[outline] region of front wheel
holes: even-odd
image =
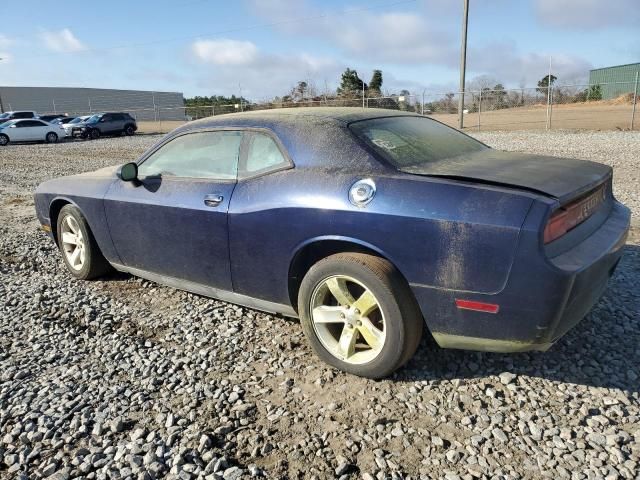
[[[0,134],[0,146],[5,146],[9,144],[9,140],[10,141],[8,136],[4,134]]]
[[[379,378],[386,377],[409,360],[414,354],[422,335],[423,322],[420,312],[405,280],[391,263],[379,257],[357,253],[341,253],[326,258],[313,265],[301,283],[298,300],[301,323],[306,336],[316,354],[327,363],[346,372],[369,378]]]
[[[58,142],[58,136],[57,134],[53,132],[49,132],[46,136],[46,142],[49,143],[54,143]]]
[[[99,130],[94,128],[94,129],[91,130],[89,135],[92,140],[96,140],[100,138],[101,134]]]
[[[110,267],[107,261],[102,254],[83,215],[77,207],[69,204],[64,206],[59,212],[57,224],[57,233],[58,243],[66,266],[70,273],[77,278],[85,280],[95,278],[107,272]]]

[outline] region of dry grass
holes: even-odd
[[[625,101],[616,100],[610,101],[596,101],[585,103],[554,105],[552,111],[552,120],[551,124],[553,129],[615,130],[626,130],[630,128],[632,109],[632,105]],[[465,130],[479,131],[508,130],[540,130],[546,128],[546,104],[538,104],[529,106],[498,110],[475,113],[465,114]],[[184,124],[182,121],[164,121],[160,122],[146,121],[140,121],[138,125],[140,133],[166,133]],[[457,126],[457,114],[434,114],[430,116],[450,126]],[[638,107],[635,125],[635,129],[640,129],[640,107]],[[480,120],[480,128],[477,127]]]

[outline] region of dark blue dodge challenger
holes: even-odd
[[[612,197],[612,168],[595,162],[499,152],[441,123],[418,115],[375,109],[303,108],[228,115],[189,123],[166,136],[134,163],[45,182],[35,191],[38,218],[57,244],[70,273],[80,279],[95,278],[113,268],[171,286],[266,311],[299,317],[310,345],[324,361],[347,372],[374,378],[385,377],[410,359],[419,344],[424,324],[441,347],[506,352],[545,350],[578,322],[600,297],[621,256],[630,223],[630,211]]]

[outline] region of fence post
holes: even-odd
[[[421,115],[425,116],[424,115],[424,111],[425,95],[425,90],[423,90],[422,95],[421,111]]]
[[[88,97],[88,112],[91,113],[92,111],[92,109],[90,97]]]
[[[155,98],[155,94],[156,93],[152,92],[152,99],[154,114],[154,122],[156,122],[158,121],[158,117],[156,107]]]
[[[481,130],[481,114],[482,94],[482,89],[480,89],[479,97],[478,110],[478,122],[477,126],[478,128],[478,132],[482,131]]]
[[[639,73],[640,72],[636,71],[634,89],[633,104],[632,111],[631,124],[630,129],[634,131],[634,124],[636,108],[638,89],[638,81]]]
[[[57,114],[56,108],[55,99],[52,99],[53,109],[53,113],[56,114]]]
[[[212,116],[215,116],[215,105],[212,105]]]

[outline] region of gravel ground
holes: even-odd
[[[640,250],[636,229],[604,297],[584,320],[548,352],[507,355],[442,350],[426,337],[415,358],[392,378],[376,382],[342,374],[323,365],[308,349],[297,321],[185,293],[124,275],[114,275],[102,281],[81,282],[68,275],[54,246],[37,228],[31,193],[38,182],[51,177],[95,169],[133,159],[158,137],[135,137],[56,145],[10,146],[0,151],[0,478],[207,478],[228,480],[261,476],[268,478],[453,478],[553,478],[592,479],[640,478],[640,371]],[[499,148],[595,159],[616,166],[616,194],[638,213],[640,135],[629,133],[533,133],[481,134],[482,140]]]

